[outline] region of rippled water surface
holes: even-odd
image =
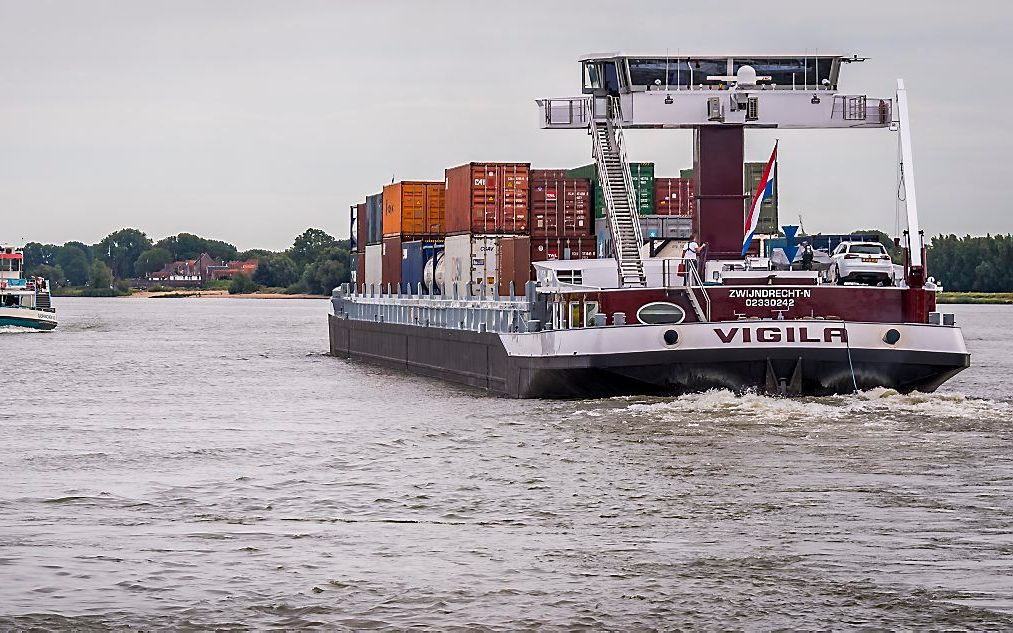
[[[1013,628],[1013,403],[1009,391],[1013,354],[1010,306],[955,306],[975,364],[935,394],[904,396],[881,390],[848,397],[788,400],[714,392],[675,399],[627,398],[580,402],[514,401],[328,357],[324,301],[67,299],[57,302],[62,324],[54,333],[0,332],[5,377],[0,429],[0,628],[293,628],[297,627],[562,628]]]

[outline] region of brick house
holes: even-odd
[[[197,259],[176,261],[168,264],[160,270],[148,274],[148,281],[173,282],[190,285],[198,285],[210,278],[208,270],[220,265],[206,253],[202,253]]]

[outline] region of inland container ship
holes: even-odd
[[[808,395],[838,394],[879,387],[930,392],[969,365],[970,358],[953,316],[936,310],[937,283],[929,276],[918,215],[906,93],[901,79],[889,98],[839,91],[841,69],[862,59],[840,55],[656,56],[609,54],[581,58],[582,93],[578,96],[537,100],[542,128],[586,131],[595,163],[571,170],[538,170],[525,163],[471,163],[447,170],[445,181],[390,187],[353,206],[353,282],[334,289],[329,324],[330,351],[335,356],[375,363],[515,397],[591,397],[625,394],[673,394],[717,388]],[[776,188],[776,147],[747,190],[743,143],[747,129],[887,130],[899,134],[899,203],[906,211],[906,228],[893,244],[847,239],[830,252],[816,251],[772,234],[782,248],[760,253],[763,225],[758,216]],[[652,166],[628,162],[624,129],[693,129],[694,166],[680,177],[658,182]]]

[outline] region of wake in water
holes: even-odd
[[[0,334],[18,334],[39,333],[43,333],[46,331],[33,328],[10,325],[0,326]]]
[[[616,408],[635,415],[676,417],[680,419],[695,418],[741,421],[749,418],[761,423],[788,420],[813,419],[825,421],[838,421],[858,419],[872,421],[902,418],[929,421],[954,420],[970,420],[990,423],[1008,421],[1013,413],[1013,406],[1009,402],[968,397],[962,394],[946,393],[921,393],[901,394],[892,389],[879,388],[844,396],[793,398],[774,397],[755,393],[738,394],[725,390],[714,390],[661,401],[633,402],[626,397],[603,401],[609,404],[602,408],[583,412],[593,417],[616,414]]]

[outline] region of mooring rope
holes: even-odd
[[[848,357],[850,370],[854,389],[854,393],[858,393],[859,390],[857,385],[857,381],[853,364],[851,351],[850,348],[850,336],[848,332],[846,322],[842,320],[842,324],[844,328],[846,348]]]

